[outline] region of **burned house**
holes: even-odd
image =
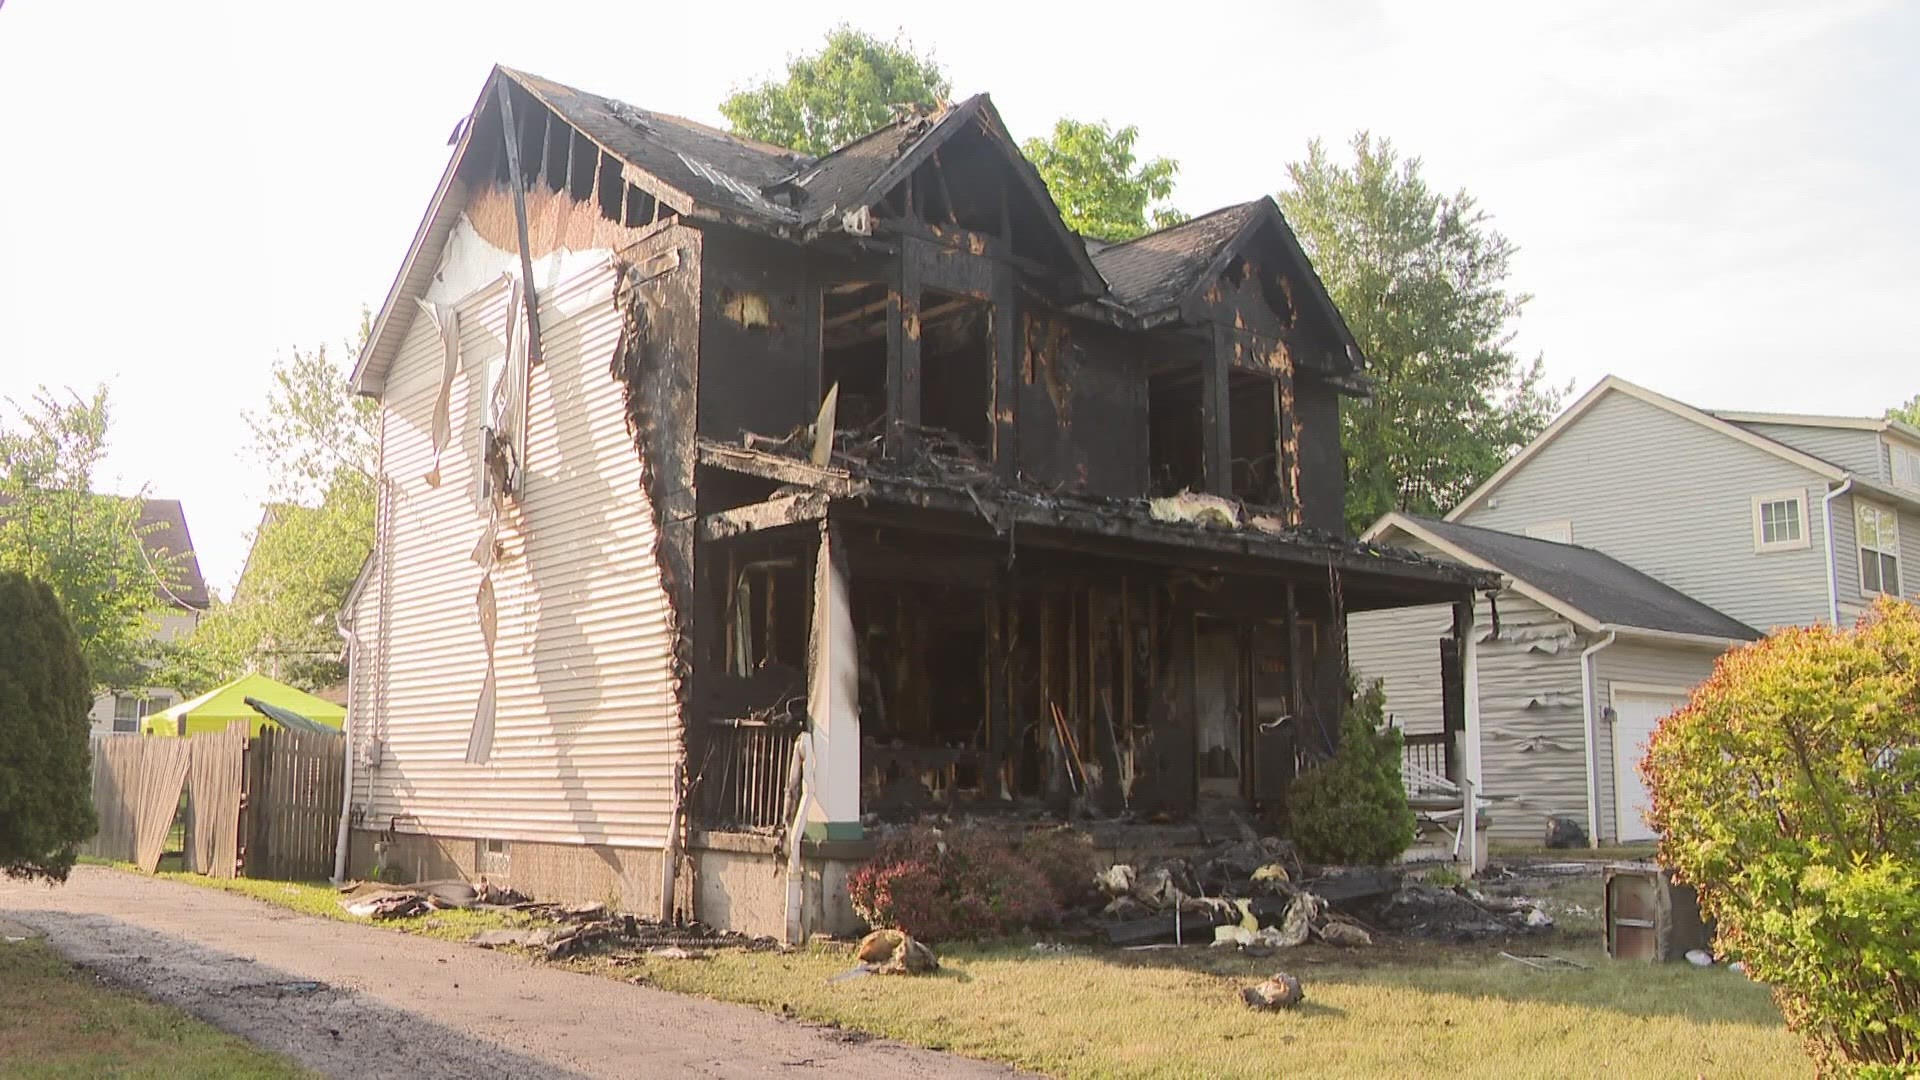
[[[1273,201],[1247,202],[1120,245],[1074,235],[985,96],[900,120],[818,160],[499,68],[478,100],[355,372],[356,388],[382,402],[377,547],[350,606],[352,872],[481,876],[542,894],[620,895],[631,909],[791,935],[847,922],[844,873],[865,855],[865,821],[938,809],[1048,808],[1114,815],[1282,810],[1291,777],[1336,742],[1347,612],[1469,599],[1492,575],[1343,537],[1339,397],[1364,391],[1361,354]]]

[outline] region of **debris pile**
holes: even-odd
[[[1554,923],[1541,902],[1523,896],[1501,897],[1467,886],[1442,886],[1406,877],[1403,868],[1323,867],[1308,877],[1286,841],[1266,838],[1228,843],[1199,858],[1169,858],[1140,867],[1120,862],[1097,873],[1094,883],[1102,900],[1097,917],[1111,944],[1124,947],[1211,943],[1254,951],[1291,948],[1311,941],[1362,948],[1384,933],[1452,942],[1476,941],[1544,930]]]
[[[356,882],[343,887],[341,905],[349,913],[378,920],[413,917],[430,911],[451,909],[522,910],[539,907],[523,894],[489,883],[484,877],[476,884],[455,880],[433,881],[404,886],[387,885],[376,882]]]

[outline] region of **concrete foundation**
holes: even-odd
[[[352,877],[409,882],[456,878],[472,881],[482,878],[541,900],[569,902],[599,901],[624,911],[653,915],[659,911],[662,851],[654,849],[514,841],[488,841],[478,838],[355,830],[352,835],[348,873]],[[690,904],[692,917],[717,928],[784,939],[788,933],[786,860],[771,837],[750,834],[696,833],[689,842],[676,890],[683,907]],[[816,932],[848,937],[866,929],[847,897],[847,875],[872,853],[869,842],[807,842],[802,846],[802,941]]]

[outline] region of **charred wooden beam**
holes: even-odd
[[[866,490],[866,485],[852,479],[845,470],[817,466],[805,461],[703,439],[698,442],[698,461],[700,465],[718,468],[780,482],[804,485],[836,498],[861,496]]]
[[[887,343],[886,391],[888,423],[885,434],[885,450],[889,458],[898,459],[910,455],[917,443],[916,433],[921,421],[921,290],[915,260],[903,258],[900,263],[898,286],[889,293],[886,325]]]
[[[1018,464],[1017,437],[1017,415],[1019,350],[1024,337],[1020,332],[1013,276],[1006,268],[996,267],[993,277],[992,300],[992,329],[994,349],[994,363],[992,405],[993,433],[992,456],[996,475],[1004,481],[1010,481],[1016,476]]]
[[[1230,377],[1233,348],[1231,333],[1228,329],[1216,326],[1213,332],[1213,352],[1208,363],[1203,368],[1203,393],[1202,398],[1204,483],[1210,493],[1228,497],[1232,496]]]
[[[784,526],[823,519],[827,513],[828,496],[823,492],[809,491],[774,496],[762,502],[710,513],[701,518],[699,535],[702,540],[713,541]]]
[[[528,329],[528,365],[539,365],[543,356],[537,301],[530,249],[528,219],[525,198],[525,180],[521,170],[520,148],[508,80],[503,79],[496,83],[497,97],[500,109],[513,205]]]

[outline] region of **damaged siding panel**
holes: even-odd
[[[1302,524],[1347,536],[1345,519],[1346,467],[1340,432],[1340,392],[1330,384],[1311,378],[1297,378],[1294,385],[1294,434],[1301,453],[1298,465]]]
[[[547,357],[532,373],[524,498],[503,516],[501,561],[495,572],[499,614],[497,730],[490,763],[470,766],[463,759],[485,662],[472,601],[481,570],[471,558],[484,518],[479,498],[478,427],[487,360],[498,356],[507,313],[498,295],[461,312],[468,367],[453,387],[454,440],[443,459],[444,481],[437,489],[423,482],[431,457],[428,425],[437,378],[438,342],[424,320],[415,326],[394,370],[385,404],[383,468],[395,493],[386,531],[387,567],[379,586],[389,616],[376,620],[383,663],[375,662],[373,726],[385,743],[381,765],[365,772],[368,824],[382,828],[394,817],[430,832],[527,840],[657,846],[668,829],[670,777],[680,738],[669,607],[655,560],[655,521],[625,418],[621,387],[607,375],[621,324],[612,299],[614,271],[601,266],[544,293],[541,314]]]
[[[1618,641],[1595,655],[1595,764],[1600,823],[1599,836],[1604,843],[1617,839],[1615,780],[1616,749],[1613,739],[1613,725],[1602,718],[1611,701],[1613,685],[1617,683],[1680,688],[1692,688],[1710,676],[1721,651],[1713,649]]]
[[[1500,637],[1488,639],[1490,614],[1484,598],[1476,604],[1476,632],[1482,635],[1478,653],[1483,784],[1488,794],[1511,797],[1492,808],[1489,836],[1501,840],[1540,842],[1549,816],[1568,816],[1587,825],[1584,729],[1580,688],[1580,652],[1587,642],[1570,622],[1525,598],[1507,591],[1499,597]]]

